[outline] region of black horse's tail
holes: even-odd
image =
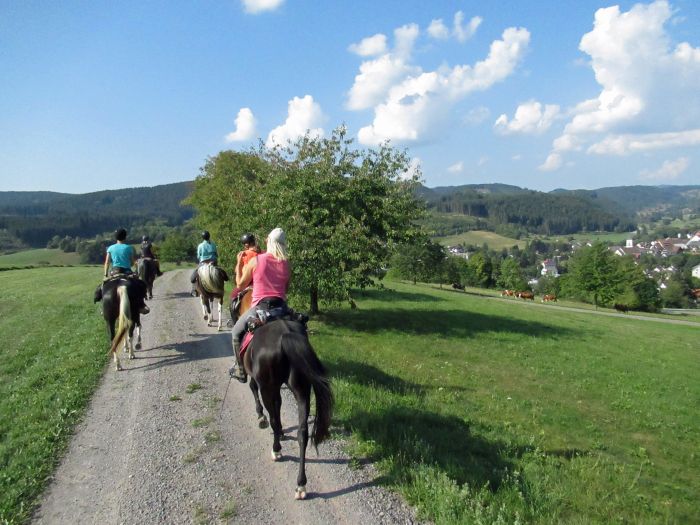
[[[292,332],[283,334],[281,340],[281,348],[288,359],[291,367],[306,378],[312,386],[316,400],[316,415],[311,435],[311,441],[315,448],[330,435],[330,426],[334,401],[330,383],[325,368],[318,358],[305,335]]]
[[[126,285],[120,285],[117,289],[117,293],[119,300],[119,312],[117,328],[110,350],[111,354],[115,352],[120,344],[128,334],[132,324],[133,324],[132,317],[131,307]]]

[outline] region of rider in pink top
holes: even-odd
[[[271,253],[268,252],[258,255],[255,267],[253,270],[253,285],[252,306],[258,305],[262,299],[269,297],[275,297],[286,301],[286,294],[290,275],[289,264],[287,260],[277,260]]]
[[[253,295],[252,306],[243,314],[239,318],[232,328],[232,344],[236,362],[230,372],[231,376],[242,382],[247,382],[247,377],[240,354],[240,347],[249,319],[257,316],[256,310],[264,306],[269,307],[275,303],[280,303],[284,304],[291,274],[287,255],[286,238],[285,232],[279,228],[275,228],[269,234],[267,240],[267,251],[250,260],[244,268],[239,286],[242,290],[253,280]]]

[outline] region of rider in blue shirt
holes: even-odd
[[[216,244],[210,240],[210,233],[206,230],[201,233],[202,241],[197,248],[197,256],[199,264],[197,268],[193,272],[191,276],[191,282],[195,284],[198,268],[204,263],[217,264],[218,256]]]
[[[104,277],[113,276],[120,274],[131,276],[133,272],[131,268],[136,262],[136,254],[133,247],[125,242],[127,237],[127,232],[123,227],[115,231],[116,243],[108,247],[104,263]],[[151,311],[145,304],[146,285],[140,279],[136,278],[135,281],[142,296],[140,310],[141,314],[146,314]],[[102,299],[102,291],[101,286],[96,290],[94,299],[96,302]],[[111,272],[109,270],[111,264]]]

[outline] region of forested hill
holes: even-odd
[[[507,225],[537,233],[548,234],[567,234],[582,231],[630,231],[639,221],[663,214],[677,214],[684,210],[700,213],[700,186],[639,186],[606,188],[595,190],[556,190],[549,193],[541,192],[500,184],[483,184],[435,188],[420,188],[418,194],[428,202],[429,208],[439,213],[460,214],[482,219],[492,230]]]
[[[6,230],[30,246],[44,246],[54,235],[78,237],[89,237],[121,227],[128,227],[160,219],[169,225],[179,225],[193,216],[193,209],[181,205],[181,201],[191,193],[193,182],[183,182],[159,186],[102,191],[84,194],[73,194],[49,192],[0,192],[0,230]]]

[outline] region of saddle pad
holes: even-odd
[[[240,350],[239,351],[241,358],[244,356],[245,352],[251,341],[253,337],[253,332],[246,332],[242,341]]]

